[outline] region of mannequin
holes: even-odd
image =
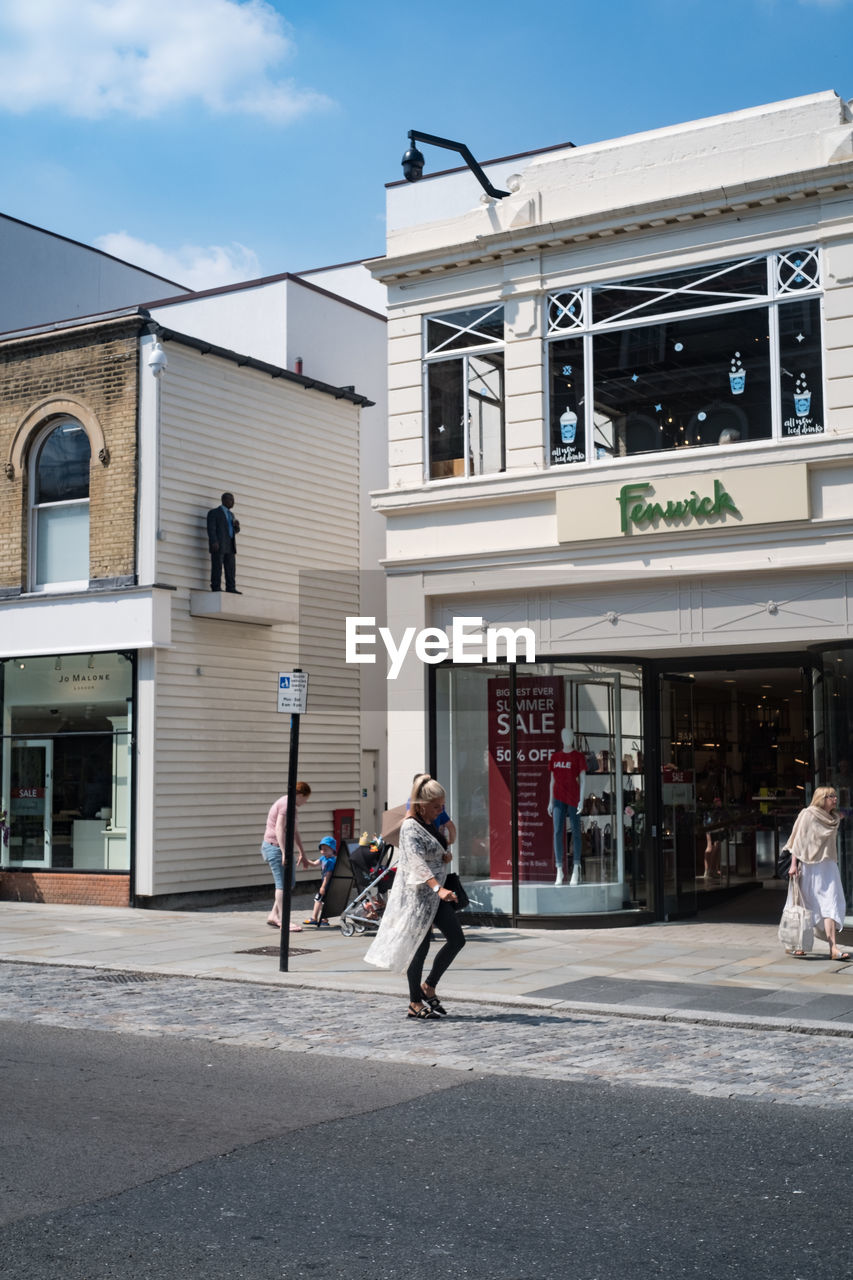
[[[563,861],[567,815],[571,826],[573,865],[570,885],[578,885],[581,881],[581,867],[582,837],[579,811],[583,804],[586,772],[586,756],[573,747],[572,733],[566,727],[561,732],[562,750],[554,753],[549,762],[549,795],[548,814],[553,817],[554,851],[556,870],[555,885],[564,884]]]

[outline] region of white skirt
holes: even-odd
[[[799,883],[804,906],[811,912],[813,923],[823,937],[823,920],[834,919],[838,932],[842,929],[846,912],[845,897],[837,864],[829,859],[817,863],[801,864]]]

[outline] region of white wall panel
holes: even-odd
[[[299,824],[308,850],[330,829],[334,807],[358,807],[360,782],[359,671],[337,662],[343,634],[342,615],[355,608],[358,559],[358,409],[349,403],[169,342],[169,369],[162,382],[162,539],[158,544],[157,577],[174,585],[173,649],[158,655],[156,671],[156,752],[153,894],[267,883],[270,872],[257,855],[268,805],[286,789],[290,717],[276,712],[277,673],[300,662],[295,630],[191,617],[189,591],[205,587],[210,572],[204,519],[226,488],[235,493],[235,512],[241,523],[237,560],[237,588],[279,603],[297,598],[300,572],[321,575],[307,590],[315,640],[309,651],[309,713],[302,718],[299,773],[315,790]]]

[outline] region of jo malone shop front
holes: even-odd
[[[0,663],[0,709],[2,713],[2,803],[8,835],[2,846],[2,867],[20,873],[96,873],[128,882],[131,863],[131,808],[134,654],[118,652],[11,658]]]

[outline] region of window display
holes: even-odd
[[[128,870],[131,862],[129,841],[133,665],[131,655],[108,653],[6,660],[1,664],[2,750],[0,754],[1,808],[8,812],[8,844],[2,848],[2,864],[12,869]]]
[[[752,440],[819,434],[824,431],[821,346],[820,257],[813,247],[623,282],[561,291],[547,299],[550,439],[549,463],[559,465],[683,448],[735,445]]]
[[[519,664],[514,673],[508,668],[440,668],[436,674],[437,752],[439,773],[448,780],[449,808],[458,824],[457,864],[475,913],[496,916],[511,914],[516,893],[518,915],[562,915],[620,911],[635,904],[644,892],[641,675],[636,667],[598,667],[588,663]]]

